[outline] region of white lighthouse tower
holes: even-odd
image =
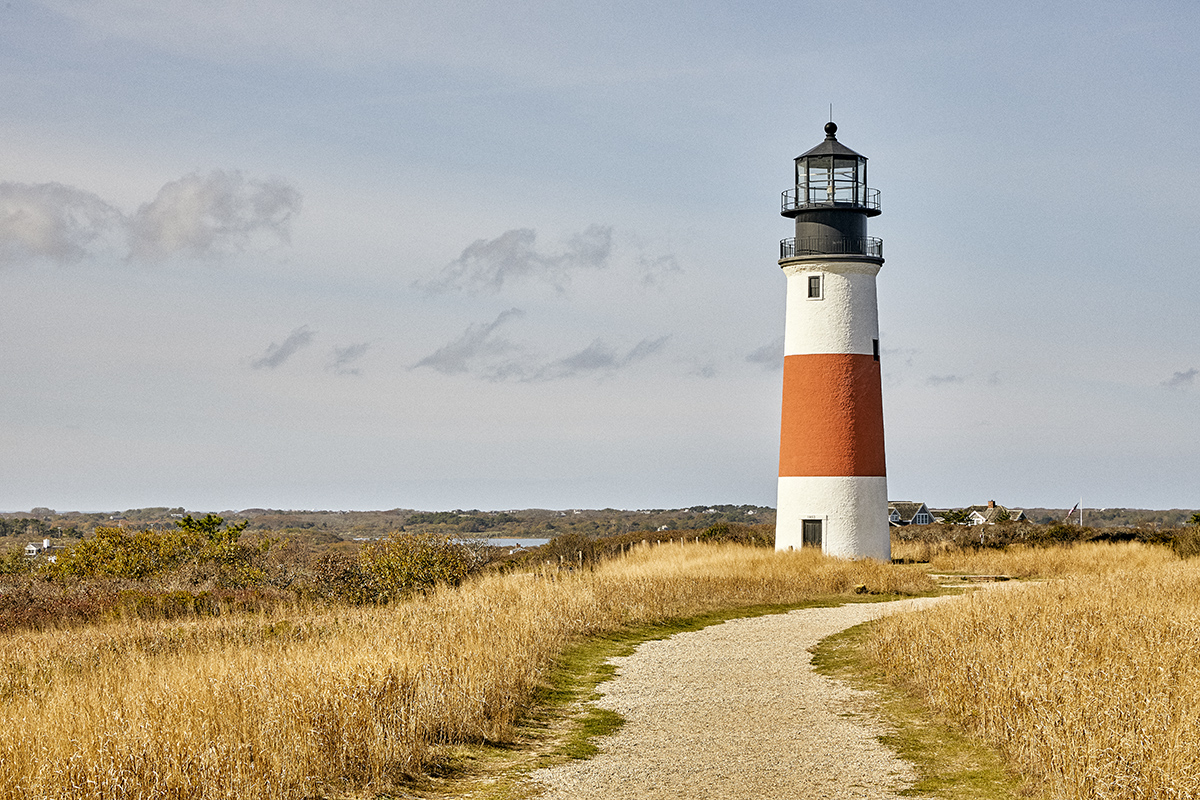
[[[839,557],[890,560],[876,282],[883,260],[881,239],[867,236],[867,218],[880,214],[879,191],[867,187],[865,157],[839,143],[836,124],[829,122],[823,142],[795,159],[795,186],[783,192],[781,215],[795,219],[795,237],[780,242],[780,264],[787,279],[782,420],[776,532],[776,550],[815,548]]]

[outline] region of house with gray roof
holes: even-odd
[[[1010,521],[1017,522],[1028,521],[1022,509],[1012,509],[996,504],[994,500],[989,500],[986,506],[971,506],[963,510],[968,512],[969,525],[993,525],[999,522]]]
[[[911,524],[931,524],[934,520],[933,516],[927,506],[922,502],[898,501],[890,501],[888,507],[888,514],[889,524],[894,527],[905,526]]]

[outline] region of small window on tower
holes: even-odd
[[[880,348],[878,339],[873,339],[873,357],[875,361],[880,361]]]
[[[823,299],[823,294],[822,290],[823,286],[822,275],[818,274],[808,276],[808,299]]]

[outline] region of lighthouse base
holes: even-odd
[[[805,547],[819,547],[825,554],[846,558],[872,558],[890,562],[891,555],[886,477],[860,477],[783,477],[779,479],[775,545],[777,550],[801,549]]]

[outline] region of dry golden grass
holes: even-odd
[[[1017,578],[1034,577],[1057,577],[1070,574],[1096,574],[1129,569],[1149,569],[1175,562],[1177,558],[1168,547],[1131,542],[1118,544],[1098,542],[1051,546],[1010,545],[1006,548],[962,548],[950,542],[892,541],[893,560],[927,563],[932,571],[978,574],[999,574]]]
[[[130,622],[67,632],[28,632],[0,638],[0,798],[291,798],[385,791],[420,770],[440,744],[505,740],[559,653],[575,638],[623,626],[744,605],[799,603],[816,597],[850,594],[859,583],[879,592],[921,592],[932,586],[918,569],[728,545],[646,547],[591,571],[494,576],[383,608],[328,607],[265,617],[227,617],[186,622]]]
[[[1021,573],[1026,559],[1037,557],[1047,573],[1066,576],[1050,582],[992,589],[922,613],[885,619],[877,628],[871,646],[876,658],[901,683],[909,685],[950,718],[1002,748],[1024,772],[1040,780],[1054,798],[1175,798],[1200,796],[1200,563],[1175,561],[1165,548],[1123,545],[1097,545],[1093,548],[1051,548],[1059,552],[1010,553],[1008,562],[956,560],[954,568]]]
[[[906,540],[893,536],[891,543],[891,552],[893,561],[899,563],[928,563],[934,558],[949,552],[954,552],[959,550],[958,546],[947,540],[934,541]]]

